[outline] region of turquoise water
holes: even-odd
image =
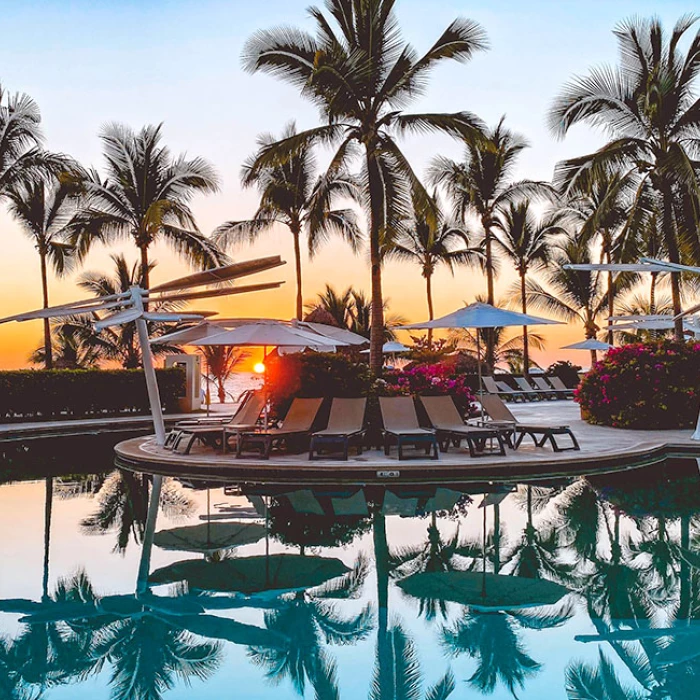
[[[113,470],[106,446],[70,444],[71,460],[64,442],[47,449],[6,455],[0,491],[0,698],[100,699],[113,698],[379,699],[492,698],[696,698],[700,669],[700,542],[697,538],[700,484],[697,462],[672,462],[621,474],[543,484],[481,485],[453,484],[415,488],[393,486],[389,498],[382,488],[323,488],[165,482],[155,531],[211,522],[208,543],[222,521],[258,525],[252,542],[208,555],[153,547],[149,559],[143,548],[150,477]],[[276,591],[240,595],[235,571],[252,569],[269,584],[279,553],[316,565],[319,558],[342,561],[344,575],[305,589],[298,570]],[[445,585],[454,570],[469,570],[470,603],[446,601]],[[200,571],[229,571],[206,579],[231,590],[216,593],[171,565],[184,560],[201,561]],[[419,597],[409,594],[411,575],[434,572]],[[137,597],[139,566],[146,564],[152,581]],[[482,598],[484,560],[489,573],[514,578],[512,587],[489,575]],[[558,582],[556,602],[538,605],[553,593],[540,579]],[[331,515],[339,511],[363,511],[368,515]],[[325,515],[298,512],[321,508]]]

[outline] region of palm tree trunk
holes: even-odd
[[[431,322],[434,318],[434,313],[432,293],[432,273],[428,273],[426,276],[426,290],[429,319]],[[432,348],[433,330],[428,328],[427,339],[428,345],[430,350]]]
[[[529,345],[528,330],[527,326],[523,326],[523,374],[526,378],[529,374]],[[520,277],[521,305],[523,315],[527,313],[526,286],[526,274],[525,270],[520,270]]]
[[[650,314],[654,315],[656,312],[656,287],[658,274],[656,271],[651,273],[650,296]]]
[[[375,153],[375,145],[371,142],[365,143],[370,205],[369,228],[371,276],[371,311],[370,334],[370,371],[376,376],[380,376],[383,368],[383,356],[382,351],[384,336],[384,322],[382,284],[381,253],[378,209],[381,205],[384,195],[378,175]]]
[[[665,182],[661,184],[663,204],[663,233],[668,252],[669,260],[672,263],[680,263],[680,255],[677,238],[676,239],[673,210],[673,196],[670,186]],[[681,312],[680,285],[680,273],[671,273],[671,285],[673,309],[674,316],[678,316]],[[674,331],[677,340],[683,340],[683,323],[682,319],[676,319]]]
[[[53,369],[52,346],[51,330],[50,325],[50,321],[47,317],[43,322],[44,336],[45,369],[49,370]],[[48,286],[48,280],[46,258],[46,251],[40,250],[41,276],[42,285],[43,307],[45,310],[49,305]]]
[[[496,503],[494,506],[494,534],[493,538],[494,552],[493,560],[494,566],[494,573],[498,574],[500,571],[500,544],[501,538],[500,515],[500,504]]]
[[[42,591],[42,600],[48,600],[49,594],[49,573],[50,551],[50,539],[52,516],[53,486],[53,477],[46,477],[45,482],[45,505],[44,528],[44,553],[43,568]]]
[[[677,615],[678,619],[688,620],[691,614],[692,593],[691,584],[691,570],[687,561],[681,557],[680,568],[680,580],[679,607]],[[686,551],[690,549],[690,518],[686,513],[681,517],[680,524],[680,545]]]
[[[296,281],[296,318],[301,321],[303,317],[303,304],[302,281],[302,266],[300,244],[301,227],[297,222],[290,227],[294,242],[295,269]]]
[[[141,285],[143,289],[149,289],[150,283],[149,257],[148,252],[148,246],[140,246],[141,269]]]
[[[614,309],[615,291],[612,271],[608,271],[608,287],[607,291],[608,303],[608,311],[609,317],[614,316]],[[612,264],[610,233],[606,230],[604,237],[606,252],[606,261],[608,264]],[[613,330],[608,330],[607,341],[612,346],[614,342]]]
[[[491,305],[495,305],[494,275],[491,224],[489,217],[485,215],[482,218],[482,226],[484,231],[485,249],[485,261],[487,280],[487,303]],[[485,329],[485,341],[486,346],[485,361],[489,374],[493,373],[495,363],[494,332],[492,329]]]
[[[388,617],[388,586],[389,578],[388,559],[389,555],[387,542],[385,517],[381,512],[381,507],[377,506],[373,516],[373,537],[376,575],[377,583],[377,623],[377,647],[379,683],[381,691],[380,696],[389,698],[392,694],[390,690],[394,687],[392,669],[392,665],[388,662],[391,657]]]

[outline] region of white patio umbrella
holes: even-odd
[[[357,346],[369,343],[368,339],[347,329],[329,325],[311,322],[292,320],[291,324],[293,327],[319,334],[333,340],[339,340],[351,346]]]
[[[594,338],[583,340],[563,347],[560,349],[590,350],[601,351],[606,351],[610,349],[614,346],[602,341],[600,341]]]
[[[429,321],[401,326],[402,329],[472,329],[476,330],[479,397],[483,396],[481,365],[481,348],[478,330],[510,326],[550,325],[561,324],[562,322],[534,316],[496,307],[482,302],[475,302],[440,318]]]
[[[397,353],[410,351],[410,348],[397,341],[389,341],[383,344],[382,351],[383,354],[393,354]],[[369,354],[371,350],[364,350],[360,352],[363,354]]]
[[[285,348],[295,348],[299,349],[310,348],[317,351],[334,352],[337,346],[346,346],[346,342],[338,340],[332,340],[324,336],[287,325],[277,321],[265,321],[259,320],[251,323],[245,323],[233,329],[224,331],[214,335],[190,341],[184,344],[202,347],[209,346],[262,347],[265,359],[268,347]],[[267,394],[267,373],[266,368],[263,375],[265,386],[265,391]],[[268,416],[266,403],[265,412],[265,421],[266,427]]]

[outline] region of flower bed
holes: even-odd
[[[590,423],[630,429],[676,429],[694,427],[700,404],[700,342],[659,341],[659,342],[628,345],[610,350],[604,360],[597,362],[576,391],[575,396],[582,409],[582,413]]]

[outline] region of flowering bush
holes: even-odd
[[[451,395],[455,400],[459,408],[465,413],[476,398],[468,384],[467,376],[455,370],[455,366],[440,362],[442,363],[417,365],[402,371],[395,370],[385,373],[384,394],[389,395]]]
[[[697,417],[700,393],[700,343],[694,342],[687,343],[666,340],[658,342],[633,344],[610,350],[604,360],[597,362],[574,393],[588,422],[622,428],[651,429],[672,429],[693,427]]]

